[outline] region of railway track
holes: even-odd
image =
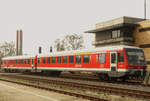
[[[1,81],[4,81],[14,83],[21,85],[29,86],[32,87],[42,89],[49,91],[51,91],[59,93],[68,95],[78,97],[89,100],[96,101],[111,101],[107,99],[106,99],[91,95],[87,95],[80,93],[72,92],[64,90],[60,89],[62,90],[54,88],[45,87],[38,85],[31,84],[27,83],[20,82],[20,79],[19,81],[15,81],[11,78],[15,78],[19,79],[17,78],[27,80],[32,80],[32,82],[33,82],[37,81],[37,79],[33,78],[26,77],[22,77],[9,75],[5,75],[5,78],[7,76],[8,77],[12,79],[13,80],[8,80],[3,78],[4,79],[0,78]],[[39,79],[38,82],[42,82],[44,81],[40,79],[40,81]],[[0,76],[2,77],[2,75]]]
[[[149,85],[143,85],[143,81],[137,80],[128,80],[124,82],[123,82],[120,80],[100,80],[98,76],[97,75],[89,74],[83,73],[85,74],[75,74],[65,73],[63,74],[62,74],[58,77],[60,78],[67,79],[65,78],[69,79],[80,80],[87,81],[102,82],[116,84],[131,85],[132,85],[147,86]],[[28,75],[33,75],[47,77],[51,77],[49,75],[37,74],[30,74]]]
[[[32,80],[32,81],[40,83],[40,82],[50,84],[59,85],[63,86],[72,87],[89,90],[99,92],[103,92],[107,93],[120,95],[123,96],[129,96],[133,97],[133,96],[135,97],[147,99],[150,99],[150,93],[149,91],[141,90],[132,89],[128,88],[127,90],[127,88],[115,87],[108,85],[110,86],[106,85],[108,86],[100,85],[89,84],[81,83],[73,82],[69,81],[71,82],[66,81],[50,79],[40,78],[34,77],[30,77],[18,75],[8,75],[4,74],[6,75],[0,75],[3,76],[11,78],[14,78],[26,80]],[[106,101],[104,100],[96,100],[97,98],[94,100],[97,101]],[[65,93],[68,94],[68,93],[69,92]],[[94,99],[93,97],[92,100]],[[38,88],[40,88],[39,86]],[[44,89],[46,89],[45,87]]]

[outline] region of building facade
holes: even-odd
[[[134,47],[135,46],[143,48],[145,55],[148,67],[150,70],[150,20],[146,20],[144,21],[136,23],[140,26],[136,27],[136,28],[133,33],[134,39],[135,39],[134,43]]]
[[[150,20],[146,20],[141,18],[128,17],[124,16],[125,17],[122,17],[108,21],[103,22],[96,24],[96,28],[92,30],[87,31],[84,33],[94,33],[95,35],[95,39],[93,43],[94,46],[97,47],[107,46],[114,45],[124,45],[135,46],[143,48],[143,49],[145,53],[147,63],[150,69]]]

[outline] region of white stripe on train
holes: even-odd
[[[95,68],[90,69],[86,68],[72,68],[66,67],[68,68],[60,67],[37,67],[37,70],[54,70],[58,71],[56,70],[67,71],[88,71],[95,72],[102,71],[100,72],[105,71],[111,71],[111,69],[105,69],[97,68],[99,69]],[[30,67],[3,67],[1,68],[8,69],[23,69],[32,70],[32,68]],[[125,69],[117,69],[118,72],[126,72],[129,70]],[[143,69],[134,69],[131,71],[143,71]]]

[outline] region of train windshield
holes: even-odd
[[[142,49],[136,49],[130,48],[126,48],[125,50],[127,55],[128,63],[131,65],[145,65],[146,64],[145,61],[144,53]]]

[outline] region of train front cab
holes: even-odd
[[[119,51],[110,52],[110,72],[108,74],[109,77],[115,77],[119,78],[118,77],[122,78],[127,77],[144,77],[146,72],[146,64],[143,50],[139,48],[123,48],[123,50]]]

